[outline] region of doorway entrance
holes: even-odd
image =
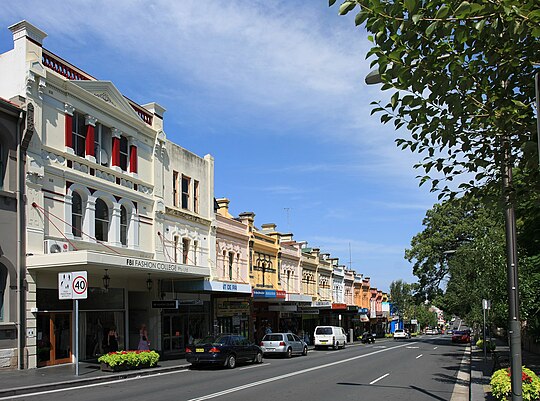
[[[183,338],[182,333],[184,333],[184,323],[181,315],[177,313],[163,313],[162,318],[162,350],[165,355],[171,355],[183,353],[185,344]]]
[[[38,313],[37,318],[37,350],[38,366],[48,366],[72,362],[72,318],[71,313]]]

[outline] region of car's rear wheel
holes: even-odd
[[[344,340],[342,346],[343,349],[345,349],[346,345],[346,340]]]
[[[291,358],[292,356],[292,348],[288,348],[286,352],[286,356],[287,358]]]
[[[228,356],[225,362],[225,366],[230,369],[234,369],[236,366],[236,358],[234,354],[232,354]]]
[[[308,352],[308,350],[307,346],[305,346],[302,353],[303,356],[306,356]]]
[[[254,358],[253,362],[259,364],[263,362],[263,354],[261,352],[257,352],[256,356]]]

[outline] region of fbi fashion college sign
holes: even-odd
[[[151,261],[152,260],[146,260],[130,258],[126,258],[126,266],[131,267],[143,268],[147,269],[163,271],[185,273],[189,272],[188,266],[171,263]]]

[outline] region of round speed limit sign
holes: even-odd
[[[79,272],[73,272],[72,275],[73,279],[72,281],[73,299],[86,299],[87,297],[88,282],[87,281],[87,271],[81,271]]]

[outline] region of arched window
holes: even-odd
[[[229,253],[228,269],[229,271],[229,280],[232,280],[233,278],[233,269],[234,257],[234,253],[230,252]]]
[[[174,262],[177,263],[178,263],[178,252],[179,242],[179,238],[178,236],[174,236]]]
[[[72,233],[74,237],[81,238],[82,236],[83,209],[82,199],[78,192],[73,192],[72,195]]]
[[[125,206],[121,205],[120,227],[120,240],[122,245],[127,246],[127,238],[129,222],[128,217],[128,212]]]
[[[97,199],[95,209],[95,238],[100,241],[108,241],[109,221],[109,209],[106,203],[101,199]]]

